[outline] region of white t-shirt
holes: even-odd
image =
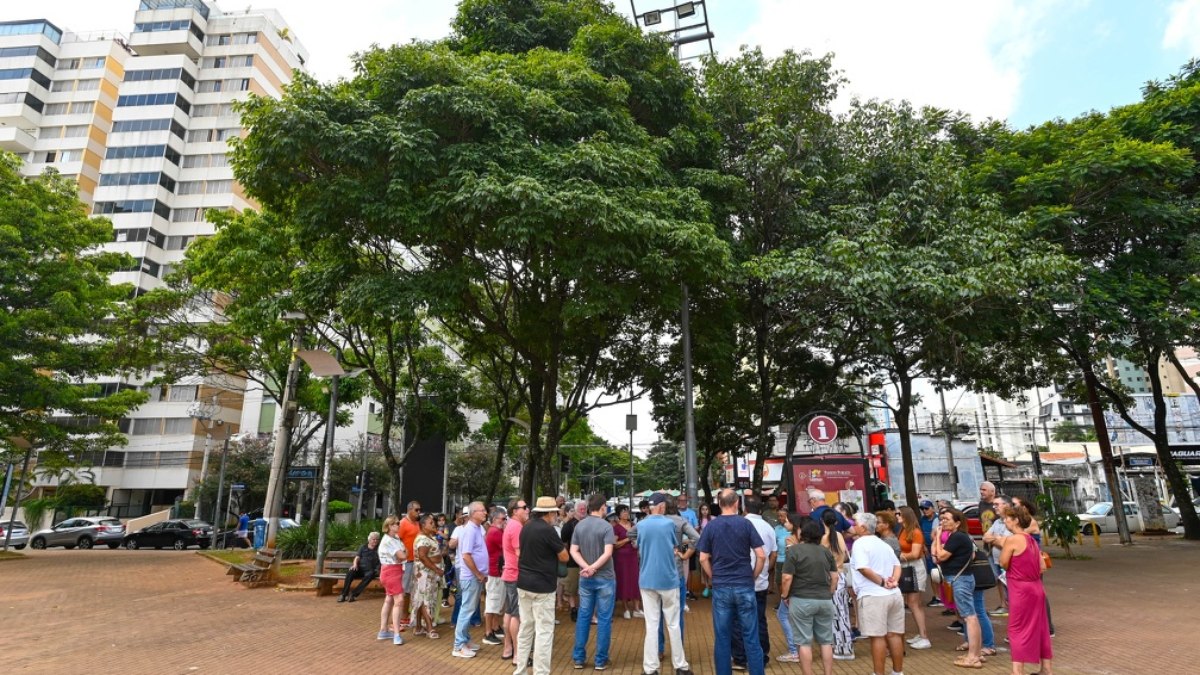
[[[392,565],[405,562],[407,555],[407,550],[401,539],[394,537],[385,534],[381,539],[378,549],[379,560],[381,565]]]
[[[755,581],[755,592],[766,591],[769,585],[770,561],[774,558],[777,551],[777,547],[774,528],[765,521],[759,514],[747,514],[746,519],[752,523],[763,542],[763,547],[766,558],[762,570]],[[751,564],[755,565],[756,557],[752,550],[751,555]]]
[[[884,579],[889,578],[899,564],[899,560],[889,545],[875,535],[869,535],[855,540],[852,551],[850,561],[852,572],[853,588],[857,596],[886,596],[900,593],[898,586],[890,589],[869,580],[860,573],[859,569],[869,569]]]

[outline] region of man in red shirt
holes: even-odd
[[[407,550],[407,559],[404,564],[403,587],[404,595],[398,600],[401,604],[401,625],[396,627],[397,631],[404,631],[410,623],[408,599],[413,587],[413,575],[414,547],[415,539],[420,531],[419,519],[420,521],[421,504],[415,500],[408,503],[405,517],[400,520],[398,535]]]
[[[520,623],[517,584],[520,550],[520,536],[524,523],[528,520],[529,510],[527,502],[522,499],[515,499],[509,502],[509,519],[504,529],[502,538],[503,568],[501,576],[505,589],[505,598],[503,608],[503,659],[513,659]]]
[[[485,542],[489,560],[485,599],[485,635],[481,642],[490,645],[502,645],[505,633],[501,625],[505,594],[504,582],[501,577],[502,555],[502,539],[508,512],[502,507],[496,507],[489,513],[489,526],[485,535]]]

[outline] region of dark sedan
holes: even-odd
[[[128,549],[151,548],[160,549],[169,547],[178,550],[183,550],[191,546],[197,546],[203,550],[210,547],[212,536],[212,526],[205,521],[190,519],[169,520],[154,524],[128,535],[124,539],[124,546]]]

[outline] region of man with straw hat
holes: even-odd
[[[568,554],[565,544],[552,525],[559,511],[553,496],[539,497],[520,533],[518,562],[517,591],[521,621],[516,646],[514,675],[524,675],[527,671],[531,649],[533,653],[533,675],[548,675],[551,670],[551,650],[555,625],[554,614],[559,564],[567,562]]]

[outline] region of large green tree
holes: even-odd
[[[21,159],[4,151],[0,155],[0,448],[38,449],[76,457],[126,443],[117,423],[124,414],[147,399],[144,393],[127,389],[104,396],[99,387],[85,383],[119,375],[145,365],[141,343],[124,332],[122,305],[132,294],[131,286],[110,284],[111,273],[130,268],[131,259],[126,255],[96,251],[98,246],[112,240],[112,224],[106,219],[88,217],[86,207],[79,201],[74,181],[51,171],[32,179],[21,176]]]
[[[895,396],[881,402],[890,408],[900,436],[906,497],[914,508],[918,497],[910,438],[914,380],[927,376],[1008,394],[1031,382],[1020,341],[1012,341],[1011,324],[1020,322],[1020,307],[1036,300],[1042,289],[1061,282],[1070,264],[1049,244],[1033,238],[1029,219],[1004,214],[996,197],[978,194],[969,183],[964,160],[947,139],[952,117],[934,110],[917,111],[906,104],[854,103],[840,124],[837,182],[843,193],[823,222],[823,231],[805,247],[769,258],[761,269],[786,294],[820,294],[828,301],[827,330],[819,337],[833,345],[857,335],[858,363],[895,389]]]
[[[681,282],[704,285],[726,265],[726,248],[713,230],[703,191],[720,179],[696,160],[706,142],[688,78],[662,41],[643,36],[603,3],[589,0],[508,2],[464,2],[450,42],[369,50],[358,59],[355,78],[326,86],[300,77],[281,101],[255,99],[244,116],[251,133],[240,145],[234,163],[238,179],[267,207],[295,223],[311,248],[366,250],[396,262],[375,279],[417,290],[411,303],[466,327],[461,338],[499,340],[521,359],[531,429],[523,488],[530,499],[536,482],[543,490],[553,489],[552,462],[561,438],[598,403],[595,392],[623,392],[658,345],[657,336],[679,303]]]

